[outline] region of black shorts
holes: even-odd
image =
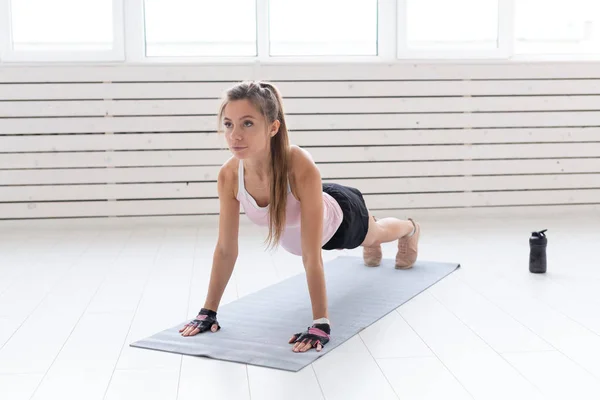
[[[361,245],[367,235],[369,223],[369,214],[362,194],[358,189],[333,183],[323,183],[323,191],[333,197],[339,204],[343,213],[343,219],[340,226],[333,236],[322,248],[326,250],[343,249],[352,249]]]

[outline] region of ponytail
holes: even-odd
[[[279,242],[284,230],[286,219],[287,196],[290,165],[289,158],[289,138],[281,96],[275,87],[267,83],[261,83],[261,86],[268,88],[272,93],[277,104],[277,119],[280,123],[278,131],[271,139],[271,200],[269,210],[269,232],[266,242],[272,247],[276,246]]]

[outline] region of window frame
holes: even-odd
[[[13,64],[36,65],[45,63],[84,64],[94,64],[98,63],[117,64],[211,65],[228,64],[252,65],[269,64],[274,65],[297,64],[350,63],[378,64],[385,63],[399,64],[421,60],[430,63],[447,63],[471,61],[479,63],[511,62],[586,61],[600,61],[600,54],[546,54],[542,53],[530,54],[515,53],[514,45],[515,31],[515,0],[499,0],[498,19],[498,48],[493,50],[426,50],[408,49],[406,45],[406,20],[407,0],[377,0],[377,55],[367,56],[316,55],[312,56],[269,56],[269,0],[256,0],[257,36],[257,56],[230,56],[158,57],[146,57],[145,52],[144,17],[144,0],[113,0],[113,20],[114,48],[110,51],[69,52],[61,51],[13,51],[10,35],[10,0],[0,0],[0,66]]]

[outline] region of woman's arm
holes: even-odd
[[[184,336],[192,336],[210,330],[215,333],[220,327],[216,317],[216,313],[225,289],[230,278],[238,255],[239,204],[233,191],[235,176],[231,169],[231,160],[220,169],[218,176],[218,193],[220,201],[219,233],[217,243],[214,251],[212,267],[208,291],[204,306],[200,311],[196,319],[184,326],[179,332]]]
[[[327,296],[322,256],[323,214],[322,183],[320,173],[317,167],[310,157],[301,149],[295,148],[293,165],[298,199],[301,204],[301,238],[302,258],[306,273],[309,292],[311,300],[314,319],[328,318]]]
[[[207,297],[205,301],[204,308],[216,311],[220,303],[222,296],[233,271],[238,254],[238,241],[240,210],[239,202],[235,197],[234,190],[235,176],[232,168],[224,168],[220,170],[217,181],[220,204],[219,229],[218,238],[213,257],[213,261]]]

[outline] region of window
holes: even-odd
[[[257,56],[256,23],[256,2],[252,0],[220,0],[216,1],[182,0],[144,0],[145,39],[146,57],[235,56]]]
[[[301,1],[291,0],[270,0],[269,19],[269,55],[274,56],[299,56],[346,55],[350,56],[363,55],[377,55],[377,0],[305,0]]]
[[[3,60],[14,61],[85,61],[124,60],[122,0],[0,0],[0,56]]]
[[[571,53],[588,54],[593,53],[600,54],[600,2],[587,0],[552,1],[534,0],[517,0],[515,4],[515,52],[522,54],[560,54]]]
[[[95,0],[91,1],[71,0],[10,0],[12,46],[15,51],[94,51],[111,50],[113,46],[113,0]]]
[[[498,48],[499,14],[498,0],[406,0],[405,22],[406,26],[406,45],[407,49],[426,50],[492,50]]]

